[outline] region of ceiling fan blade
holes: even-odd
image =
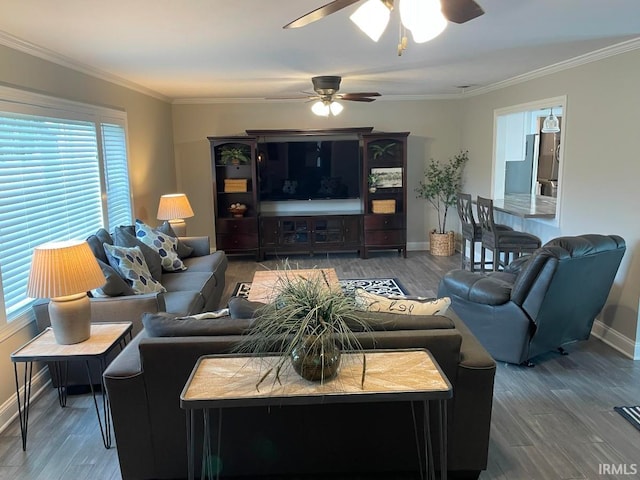
[[[442,8],[442,12],[449,21],[460,24],[467,22],[484,14],[483,8],[473,0],[441,0]]]
[[[316,98],[320,98],[316,95],[312,95],[311,94],[307,95],[287,96],[266,97],[265,99],[270,100],[311,100]]]
[[[359,97],[377,97],[381,96],[381,94],[377,92],[354,92],[356,93],[351,93],[339,94],[340,97],[344,99],[351,99]]]
[[[340,100],[350,101],[363,102],[371,102],[375,101],[375,98],[365,97],[355,96],[357,97],[351,97],[347,95],[337,98]]]
[[[282,27],[285,29],[302,27],[321,19],[340,10],[360,1],[361,0],[335,0],[318,8],[308,13]]]

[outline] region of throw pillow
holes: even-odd
[[[135,225],[136,237],[144,243],[156,251],[160,255],[162,268],[166,271],[180,271],[188,269],[179,257],[177,251],[177,238],[171,236],[160,232],[139,220],[136,218]]]
[[[193,253],[194,249],[181,240],[175,232],[168,221],[164,221],[156,230],[157,230],[168,235],[177,239],[177,251],[179,258],[184,259],[190,257]]]
[[[415,315],[441,315],[445,313],[451,302],[449,297],[425,300],[411,300],[403,298],[391,298],[366,292],[364,289],[357,288],[355,296],[356,302],[364,311],[385,312],[400,314]]]
[[[132,295],[136,293],[132,288],[120,275],[117,270],[97,258],[97,260],[107,281],[103,286],[91,291],[94,297],[109,296]],[[104,253],[105,257],[106,259],[106,253]]]
[[[165,292],[166,290],[151,274],[139,247],[127,247],[113,246],[106,243],[104,245],[106,255],[112,267],[117,270],[120,274],[130,285],[136,294],[140,294],[160,292]]]
[[[154,279],[160,282],[162,278],[162,268],[160,255],[153,249],[140,240],[135,237],[135,229],[133,234],[129,233],[128,228],[125,226],[115,227],[113,238],[115,246],[126,247],[133,247],[138,246],[143,254],[146,263]]]
[[[150,337],[172,337],[230,335],[240,335],[246,333],[253,323],[253,319],[233,319],[229,316],[218,318],[196,319],[189,317],[178,318],[173,314],[163,312],[153,313],[143,313],[142,322],[145,330]]]

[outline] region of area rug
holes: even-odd
[[[409,294],[396,278],[371,278],[367,279],[348,279],[338,280],[345,294],[351,292],[357,288],[361,288],[368,292],[387,296],[390,295],[405,295]],[[251,287],[251,282],[238,282],[231,296],[247,297]]]
[[[618,407],[614,407],[614,410],[624,417],[627,420],[637,429],[640,430],[640,406],[622,406]]]

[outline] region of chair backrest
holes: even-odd
[[[532,320],[535,330],[529,346],[529,358],[571,342],[588,338],[594,321],[603,308],[605,304],[626,248],[624,240],[616,235],[583,235],[574,237],[560,237],[552,240],[536,251],[523,265],[512,288],[511,300],[522,307]]]
[[[472,198],[470,194],[458,193],[457,196],[457,210],[461,223],[462,233],[465,238],[472,240],[476,237],[476,231],[480,228],[476,223],[473,213],[472,206]]]
[[[491,199],[478,196],[477,199],[478,222],[480,226],[482,234],[482,241],[488,245],[493,245],[495,242],[495,226],[494,217],[493,200]]]

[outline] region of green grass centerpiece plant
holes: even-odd
[[[370,329],[359,317],[364,313],[356,307],[354,295],[344,294],[339,285],[332,285],[320,268],[317,275],[302,276],[285,264],[286,274],[281,276],[273,288],[278,292],[273,302],[260,307],[256,312],[254,324],[235,349],[238,352],[258,355],[275,351],[281,354],[274,366],[267,370],[265,374],[257,380],[256,389],[273,372],[276,381],[280,382],[280,373],[287,363],[291,362],[294,369],[303,378],[313,381],[324,381],[336,376],[339,367],[341,350],[348,351],[360,351],[362,347],[350,326],[357,326],[358,330],[365,331]],[[366,367],[366,361],[363,353],[362,385],[364,382]]]

